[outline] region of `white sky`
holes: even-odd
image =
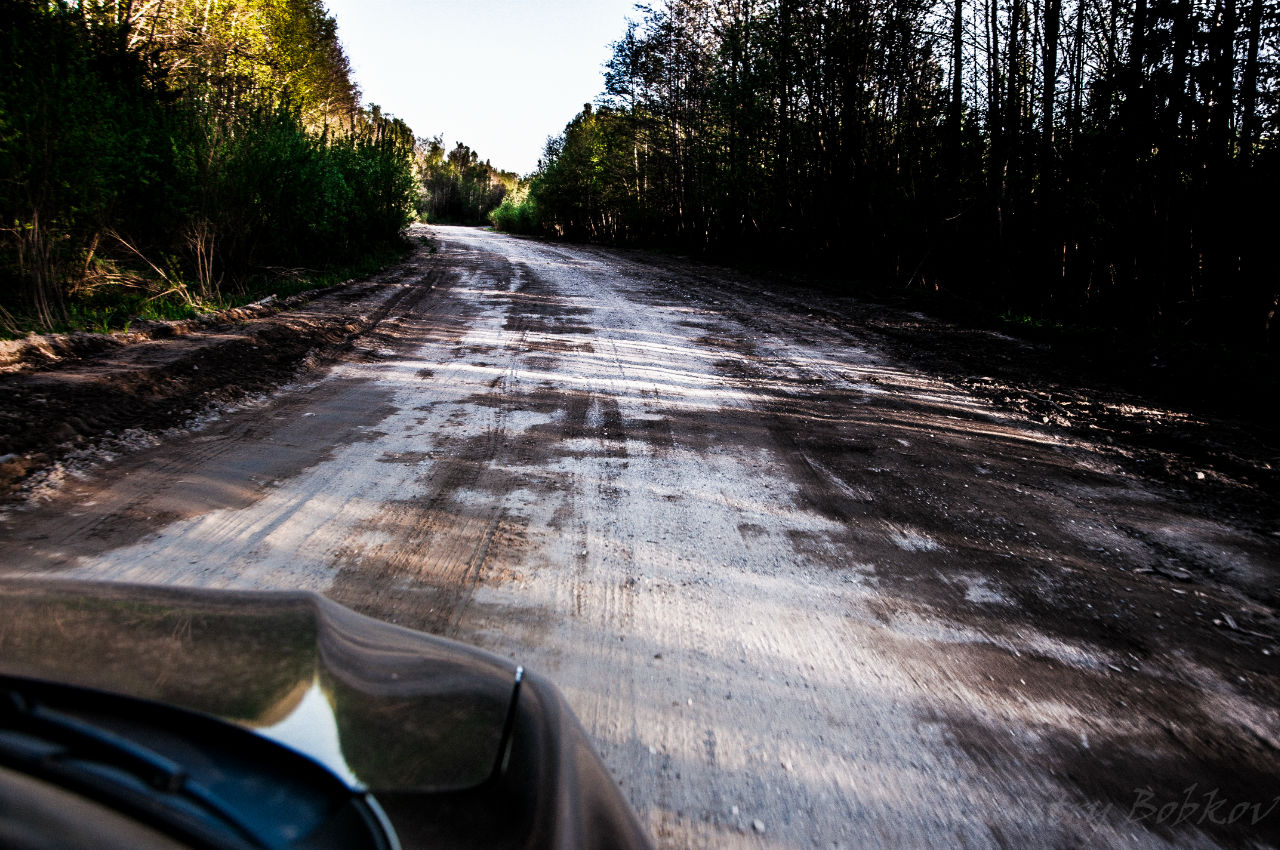
[[[336,21],[365,103],[374,103],[407,122],[418,136],[444,135],[448,147],[461,140],[498,168],[525,174],[534,170],[548,136],[559,134],[570,119],[603,91],[603,64],[610,56],[609,45],[623,36],[627,17],[639,18],[631,0],[328,0],[326,6]]]

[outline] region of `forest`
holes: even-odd
[[[1071,327],[1107,326],[1150,339],[1174,339],[1264,353],[1276,351],[1280,282],[1269,247],[1280,226],[1276,203],[1280,186],[1280,57],[1277,53],[1280,2],[1269,0],[667,0],[645,9],[614,45],[603,92],[550,141],[525,195],[511,197],[493,215],[498,228],[610,243],[658,246],[741,262],[802,267],[847,290],[886,280],[901,290],[977,303],[1010,317]]]
[[[429,222],[470,225],[488,224],[493,211],[512,193],[520,187],[520,177],[513,172],[498,170],[487,160],[481,161],[477,152],[461,141],[446,153],[443,139],[438,136],[419,140],[417,154],[421,191],[417,207],[419,218]]]
[[[361,104],[334,23],[320,0],[80,0],[0,0],[0,233],[0,332],[85,326],[107,331],[134,315],[185,315],[294,280],[364,263],[396,245],[418,199],[415,138],[405,123]]]

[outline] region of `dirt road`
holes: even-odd
[[[1188,465],[1186,484],[1135,472],[1135,453],[1091,436],[1065,398],[1050,416],[1003,403],[993,376],[948,377],[894,355],[890,337],[870,330],[867,307],[768,293],[735,275],[641,254],[541,244],[472,229],[433,228],[438,251],[423,250],[369,299],[385,313],[333,367],[84,473],[0,516],[2,569],[124,581],[234,587],[315,589],[367,613],[513,655],[561,685],[613,773],[662,847],[1280,847],[1279,540],[1270,501],[1241,518],[1202,505],[1193,488],[1214,478]]]

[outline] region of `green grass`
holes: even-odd
[[[55,324],[52,329],[45,329],[32,317],[19,313],[12,315],[13,329],[0,330],[0,339],[17,339],[30,334],[84,332],[104,334],[129,331],[133,324],[141,320],[158,321],[172,321],[192,318],[200,314],[201,309],[173,297],[152,298],[131,289],[119,288],[103,288],[89,296],[73,300],[67,305],[65,320]],[[217,306],[208,306],[205,311],[221,309]]]
[[[1001,329],[1009,333],[1043,341],[1074,341],[1091,342],[1114,336],[1116,332],[1114,329],[1098,325],[1086,325],[1061,321],[1025,313],[1015,312],[1006,310],[996,317]]]
[[[101,287],[67,303],[65,321],[57,323],[51,330],[42,327],[34,317],[18,313],[12,314],[12,329],[0,327],[0,339],[18,339],[30,334],[85,332],[103,334],[127,332],[139,321],[180,321],[256,302],[272,295],[282,298],[335,285],[347,280],[366,277],[402,259],[409,248],[408,243],[376,252],[354,263],[320,270],[298,269],[264,272],[249,279],[238,293],[206,299],[197,304],[189,302],[176,293],[157,296],[140,292],[137,286]]]

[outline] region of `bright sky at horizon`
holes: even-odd
[[[610,55],[609,45],[624,35],[627,18],[638,18],[631,0],[326,0],[366,103],[377,103],[383,110],[405,120],[419,137],[443,135],[448,146],[463,141],[495,167],[524,174],[533,171],[548,137],[560,133],[568,121],[603,91],[603,65]]]

